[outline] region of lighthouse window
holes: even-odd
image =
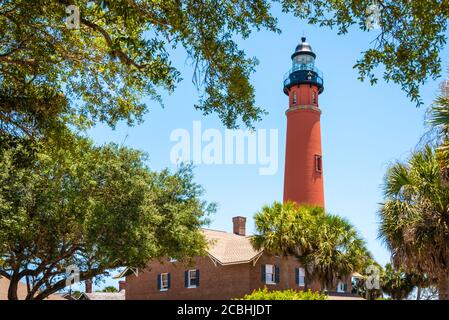
[[[297,97],[296,92],[293,92],[293,99],[292,97],[293,102],[292,100],[293,105],[296,105],[297,101]]]
[[[322,156],[320,155],[315,155],[315,161],[316,171],[320,173],[322,172]]]
[[[317,100],[316,93],[314,90],[312,93],[312,102],[313,104],[317,104]]]

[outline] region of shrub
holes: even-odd
[[[241,300],[326,300],[327,298],[325,295],[315,292],[310,291],[312,290],[304,291],[287,290],[283,291],[269,291],[266,287],[263,289],[254,290],[251,294],[244,296]]]

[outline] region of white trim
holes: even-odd
[[[298,270],[298,282],[300,283],[296,284],[300,287],[305,287],[306,278],[305,273],[305,269],[301,267],[299,267]],[[302,272],[299,271],[303,270],[302,271]],[[300,281],[303,280],[302,282]]]
[[[195,273],[195,278],[197,281],[197,270],[199,269],[189,269],[187,272],[188,279],[186,280],[188,280],[188,284],[187,288],[191,289],[192,288],[197,288],[197,287],[196,283],[195,285],[191,285],[191,279],[190,274],[193,270]]]
[[[299,110],[307,110],[317,112],[321,114],[322,112],[323,111],[316,106],[312,105],[300,105],[302,106],[298,106],[290,107],[288,108],[285,113],[288,114],[289,112],[293,112]]]
[[[169,273],[161,273],[159,276],[160,280],[159,278],[160,283],[160,287],[159,291],[168,291],[169,289]],[[166,288],[163,284],[163,277],[165,276],[167,277],[166,282],[167,280],[167,284]]]
[[[265,267],[265,284],[270,285],[276,285],[275,278],[276,280],[276,265],[272,264],[266,264]],[[272,280],[266,280],[268,279],[267,275],[270,274],[272,275]],[[269,273],[267,272],[269,265],[271,268],[271,273]]]

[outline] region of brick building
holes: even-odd
[[[280,290],[287,289],[304,290],[305,281],[304,270],[295,257],[289,257],[287,264],[279,257],[267,254],[266,252],[254,250],[250,242],[250,238],[245,233],[245,226],[246,218],[242,217],[233,217],[234,233],[221,231],[202,229],[209,244],[207,251],[207,256],[195,258],[193,264],[187,265],[167,258],[164,262],[155,261],[151,262],[146,269],[134,273],[128,272],[126,279],[126,300],[148,300],[171,299],[175,300],[204,299],[214,299],[223,300],[242,297],[256,289],[266,287],[271,290]],[[339,281],[336,288],[329,289],[343,296],[348,295],[351,290],[350,278],[343,281]],[[310,288],[314,290],[320,290],[318,284],[311,284]]]

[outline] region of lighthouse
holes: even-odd
[[[292,201],[301,204],[314,205],[324,207],[323,166],[321,140],[321,130],[320,125],[321,111],[319,107],[319,96],[324,90],[323,75],[315,65],[316,55],[304,36],[292,56],[292,68],[286,75],[284,79],[284,92],[289,98],[289,105],[286,112],[287,120],[286,151],[284,179],[284,202]]]

